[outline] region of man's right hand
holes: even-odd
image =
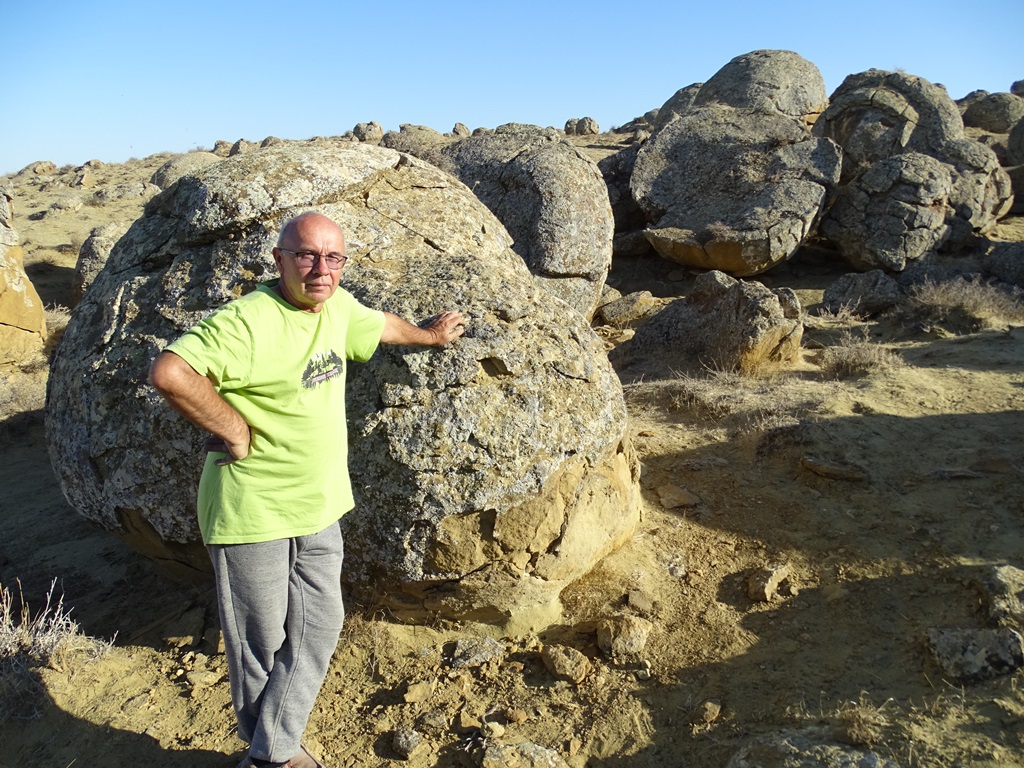
[[[150,382],[166,400],[171,408],[202,429],[213,434],[204,445],[206,452],[224,452],[227,456],[215,462],[220,466],[244,459],[250,452],[251,429],[238,411],[233,408],[217,393],[210,380],[196,371],[180,356],[165,350],[156,357],[150,371]]]
[[[222,466],[236,462],[246,458],[250,452],[248,441],[238,442],[229,442],[225,439],[217,436],[211,436],[204,441],[204,451],[208,453],[213,452],[228,454],[223,458],[215,460],[216,466]]]

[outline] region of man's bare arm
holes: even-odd
[[[248,455],[251,436],[249,426],[238,412],[217,393],[209,379],[196,371],[182,358],[172,352],[164,351],[159,354],[152,364],[149,375],[149,381],[166,400],[172,409],[200,428],[211,432],[218,440],[207,441],[207,450],[226,452],[230,457],[217,461],[218,465],[244,459]]]
[[[464,333],[464,319],[461,313],[449,311],[441,314],[422,327],[411,324],[398,316],[385,311],[385,326],[381,338],[381,343],[402,345],[443,346]]]

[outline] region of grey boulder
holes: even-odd
[[[222,157],[211,152],[197,151],[176,156],[169,160],[153,173],[150,183],[164,189],[168,188],[172,184],[180,177],[222,160]]]
[[[866,270],[880,268],[901,272],[908,263],[937,247],[951,234],[946,222],[951,216],[950,199],[952,193],[951,166],[914,151],[879,160],[846,185],[821,223],[819,231],[837,245],[847,260],[856,268]]]
[[[734,58],[700,87],[694,96],[693,106],[716,104],[768,113],[775,112],[812,124],[816,118],[828,105],[828,96],[822,76],[815,65],[792,51],[782,50],[757,50]]]
[[[657,132],[640,148],[630,183],[634,198],[651,222],[645,235],[661,256],[691,267],[720,270],[739,277],[758,275],[790,257],[816,225],[839,180],[841,153],[834,141],[813,137],[801,122],[779,112],[765,112],[719,105],[695,106]]]
[[[769,289],[757,281],[736,280],[719,271],[709,271],[698,277],[689,296],[673,301],[638,329],[633,337],[613,350],[608,356],[625,381],[673,376],[679,370],[706,368],[744,373],[756,372],[794,362],[799,359],[803,327],[803,310],[795,293],[787,288]]]
[[[607,189],[596,164],[554,130],[519,124],[510,124],[438,148],[431,144],[421,155],[413,146],[407,150],[459,178],[497,216],[513,238],[513,250],[521,256],[538,284],[548,292],[566,302],[587,319],[592,317],[611,263],[614,224]]]
[[[129,226],[121,222],[112,222],[94,228],[80,248],[75,268],[71,292],[72,306],[78,303],[106,262],[113,247],[117,241],[127,230]]]
[[[146,382],[148,365],[164,346],[216,307],[251,290],[274,273],[270,251],[283,220],[316,207],[344,227],[352,259],[344,284],[364,302],[414,320],[451,307],[467,315],[467,335],[445,349],[382,347],[366,365],[352,365],[348,393],[350,465],[358,508],[345,517],[347,577],[357,592],[384,595],[396,614],[412,620],[443,616],[490,623],[510,631],[545,625],[558,618],[558,593],[631,535],[638,520],[635,459],[626,440],[626,414],[620,386],[599,340],[581,316],[537,288],[501,224],[462,184],[418,159],[369,144],[283,146],[247,153],[190,175],[154,199],[113,249],[105,266],[74,311],[55,356],[47,392],[47,436],[53,465],[66,498],[80,513],[179,571],[196,572],[208,567],[195,522],[195,498],[204,436],[169,409]]]
[[[921,78],[899,72],[869,71],[848,76],[832,96],[831,103],[814,126],[815,135],[834,139],[843,149],[841,184],[847,185],[881,161],[897,155],[913,152],[928,156],[949,166],[951,183],[945,220],[936,227],[949,230],[945,236],[941,231],[930,237],[944,242],[944,247],[953,250],[964,245],[972,233],[986,233],[1008,210],[1012,200],[1011,182],[991,149],[966,137],[959,109],[943,89]],[[900,205],[898,184],[893,190],[895,204]]]
[[[965,126],[979,128],[992,133],[1007,133],[1024,118],[1024,98],[1010,93],[999,92],[988,94],[982,98],[972,101],[963,112],[962,117]]]

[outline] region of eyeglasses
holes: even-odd
[[[307,250],[297,251],[287,250],[289,249],[278,248],[279,251],[292,254],[297,264],[303,267],[311,267],[319,263],[321,258],[325,261],[329,269],[334,270],[339,269],[345,265],[348,259],[345,255],[336,253],[322,254]]]

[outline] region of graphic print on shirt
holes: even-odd
[[[332,350],[327,353],[317,354],[311,359],[302,375],[303,386],[309,390],[333,378],[342,376],[344,372],[344,361]]]

